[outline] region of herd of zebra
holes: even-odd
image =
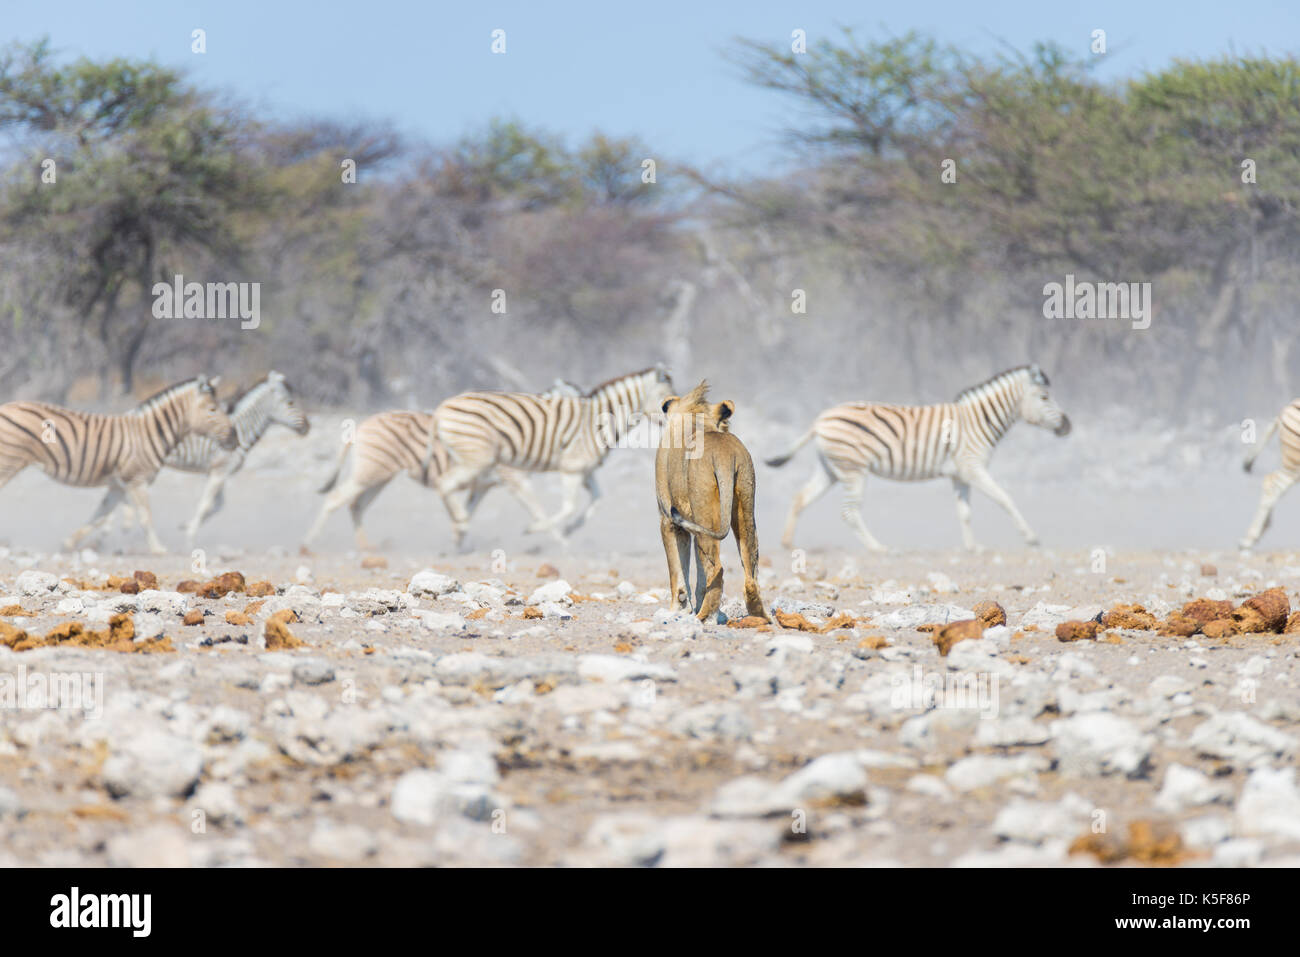
[[[587,392],[561,379],[545,393],[469,391],[443,401],[433,412],[389,411],[366,418],[345,437],[332,475],[320,491],[327,496],[303,544],[314,542],[331,513],[348,505],[358,546],[369,548],[362,526],[362,513],[391,480],[402,472],[441,495],[460,547],[473,511],[489,488],[503,484],[532,516],[529,532],[548,531],[562,541],[589,518],[600,495],[594,472],[641,418],[661,413],[674,388],[668,371],[661,365],[609,380]],[[153,553],[166,552],[153,526],[146,489],[163,467],[208,475],[197,508],[184,529],[191,549],[201,525],[222,507],[225,482],[242,467],[251,449],[273,424],[305,436],[310,424],[284,376],[273,371],[228,403],[217,401],[218,378],[201,376],[172,385],[122,415],[88,413],[30,400],[0,405],[0,487],[32,463],[63,484],[108,489],[90,520],[63,543],[69,551],[105,526],[119,507],[134,514]],[[800,513],[838,482],[846,488],[842,516],[869,550],[885,550],[865,526],[860,509],[866,473],[903,482],[948,477],[953,485],[963,545],[974,549],[969,491],[977,488],[1004,508],[1028,544],[1038,544],[1031,527],[986,469],[995,446],[1017,420],[1067,435],[1071,420],[1050,395],[1048,377],[1034,364],[1008,370],[962,392],[950,403],[916,406],[858,402],[827,408],[788,452],[767,462],[780,467],[804,445],[814,440],[818,456],[812,476],[793,497],[781,541],[789,549]],[[1251,548],[1267,527],[1277,500],[1300,476],[1300,402],[1298,398],[1281,411],[1244,460],[1247,472],[1274,432],[1281,432],[1282,465],[1265,478],[1257,512],[1239,547]],[[563,506],[549,518],[527,482],[528,472],[559,472],[563,483]],[[581,512],[577,501],[583,487],[590,497]],[[346,479],[339,480],[349,455],[352,465]]]

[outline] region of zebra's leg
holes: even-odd
[[[185,527],[187,548],[193,547],[200,526],[204,522],[221,507],[223,496],[223,488],[226,477],[225,471],[214,471],[209,474],[194,514]]]
[[[487,492],[502,482],[494,475],[489,473],[482,476],[471,485],[470,492],[466,504],[467,513],[472,516]]]
[[[363,551],[367,551],[373,548],[364,532],[362,524],[363,513],[388,483],[384,481],[363,490],[353,498],[349,508],[354,530],[354,538],[358,548]]]
[[[861,516],[860,507],[865,481],[864,473],[858,472],[843,479],[846,491],[845,498],[842,508],[842,516],[845,521],[855,532],[869,550],[882,554],[888,550],[868,530]]]
[[[567,536],[572,534],[588,520],[595,507],[600,495],[600,489],[595,480],[595,474],[594,470],[585,474],[583,478],[583,484],[590,497],[586,507],[579,516],[564,529],[564,534]]]
[[[153,524],[148,494],[148,486],[141,484],[129,486],[126,493],[130,500],[136,512],[138,522],[145,534],[150,551],[154,554],[166,554],[167,550],[157,535]]]
[[[791,505],[781,539],[782,545],[787,550],[793,548],[793,537],[798,517],[805,508],[831,488],[836,480],[821,460],[814,467],[814,472],[808,481],[795,495]]]
[[[967,550],[974,551],[977,547],[973,532],[971,521],[970,484],[959,477],[953,477],[952,482],[956,500],[956,509],[962,536],[963,545]]]
[[[64,550],[75,550],[83,539],[91,533],[101,529],[111,516],[118,505],[122,503],[124,495],[124,491],[121,486],[115,484],[110,486],[107,492],[86,524],[77,529],[63,544]]]
[[[519,470],[508,468],[499,468],[496,473],[499,479],[528,512],[532,520],[524,532],[529,533],[547,529],[548,524],[544,508],[536,496],[525,474]],[[479,491],[477,486],[472,486],[470,500],[475,505],[488,486]]]
[[[670,603],[674,609],[692,608],[688,578],[690,555],[690,534],[674,524],[667,517],[660,515],[661,536],[668,565],[670,590]]]
[[[1271,523],[1272,512],[1277,502],[1285,491],[1297,481],[1298,476],[1282,468],[1269,474],[1263,479],[1260,501],[1254,518],[1244,537],[1240,541],[1239,546],[1242,550],[1252,548]]]
[[[350,476],[327,493],[317,517],[301,542],[304,547],[309,546],[314,542],[321,532],[330,515],[335,511],[345,505],[353,505],[358,497],[367,490]],[[359,517],[354,513],[354,527]]]
[[[563,504],[559,511],[550,519],[546,519],[539,525],[530,526],[529,531],[537,531],[546,530],[551,532],[561,544],[568,544],[565,530],[565,523],[577,510],[577,500],[585,478],[584,473],[562,473],[562,484]]]
[[[1033,530],[1018,510],[1009,495],[992,478],[985,469],[978,468],[965,477],[967,481],[1005,509],[1024,538],[1027,545],[1037,546],[1039,541]]]
[[[437,484],[438,491],[451,518],[457,547],[463,544],[469,520],[469,513],[464,504],[454,497],[454,493],[470,486],[481,477],[488,468],[457,463],[449,467],[442,475]]]

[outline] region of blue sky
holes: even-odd
[[[1227,51],[1282,54],[1300,49],[1300,2],[1197,0],[1060,3],[1043,0],[914,0],[905,4],[812,0],[805,2],[698,0],[571,2],[548,0],[449,3],[411,0],[285,2],[281,0],[126,0],[0,0],[0,18],[7,40],[48,36],[63,55],[148,57],[185,70],[201,86],[227,89],[275,117],[383,118],[413,137],[444,143],[500,114],[557,132],[574,142],[597,128],[614,135],[638,135],[666,158],[682,158],[722,173],[770,169],[784,157],[779,133],[793,119],[792,106],[772,93],[747,87],[722,55],[737,36],[785,42],[797,26],[813,40],[843,23],[867,35],[919,29],[967,49],[990,52],[1004,42],[1023,50],[1038,40],[1053,40],[1086,52],[1092,29],[1105,28],[1110,51],[1100,67],[1103,76],[1120,77],[1162,67],[1175,57],[1208,57]],[[208,53],[190,53],[190,33],[196,26],[207,30]],[[507,54],[490,53],[491,30],[506,29]]]

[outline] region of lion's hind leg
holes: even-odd
[[[754,514],[754,486],[751,467],[750,481],[738,483],[731,521],[732,531],[736,538],[744,575],[744,592],[747,615],[770,620],[764,609],[756,577],[759,555]]]
[[[669,518],[661,514],[660,519],[661,532],[669,571],[670,600],[675,608],[693,608],[689,586],[690,540],[689,533],[675,525]]]

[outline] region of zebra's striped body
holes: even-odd
[[[1274,432],[1280,431],[1281,467],[1264,477],[1259,505],[1251,524],[1240,543],[1242,549],[1252,548],[1270,524],[1273,509],[1282,494],[1300,479],[1300,398],[1287,405],[1270,424],[1265,433],[1247,455],[1243,463],[1244,470],[1250,472],[1255,460],[1270,440]]]
[[[843,516],[870,550],[884,551],[862,521],[859,507],[866,473],[905,482],[947,477],[953,481],[964,545],[975,548],[970,522],[969,491],[973,485],[1004,506],[1030,545],[1037,539],[1008,496],[988,475],[987,464],[997,443],[1019,418],[1064,435],[1070,431],[1069,419],[1048,394],[1048,379],[1036,365],[1011,369],[963,392],[952,403],[924,406],[906,406],[875,403],[848,403],[824,411],[789,453],[767,463],[780,467],[805,443],[815,438],[820,459],[814,475],[794,498],[783,535],[783,544],[789,549],[799,513],[838,481],[847,486]]]
[[[662,366],[612,379],[581,397],[547,397],[523,393],[469,392],[444,401],[435,412],[435,430],[422,460],[433,459],[433,438],[445,447],[451,462],[437,485],[452,516],[458,542],[462,540],[470,516],[462,505],[449,496],[472,485],[491,469],[502,467],[529,472],[560,471],[564,485],[564,504],[558,513],[547,520],[538,504],[512,487],[535,518],[528,531],[551,530],[561,541],[589,517],[600,494],[593,475],[613,444],[621,440],[637,414],[659,413],[661,403],[673,392],[670,377]],[[585,485],[591,497],[586,509],[566,528],[564,524],[577,510],[578,490]]]
[[[129,496],[152,549],[157,554],[165,551],[153,528],[146,491],[171,452],[191,433],[209,436],[231,448],[236,440],[232,423],[215,399],[214,381],[201,377],[171,386],[122,415],[103,415],[70,410],[39,402],[16,401],[0,406],[0,487],[28,465],[36,464],[60,483],[85,487],[109,485],[109,490],[89,524],[80,528],[64,545],[72,549],[92,530],[102,525],[122,501]]]
[[[308,418],[296,402],[284,376],[272,369],[265,378],[231,403],[229,415],[238,437],[235,447],[227,450],[211,437],[193,433],[184,438],[167,457],[164,464],[170,468],[186,472],[207,473],[208,477],[194,515],[185,527],[188,547],[192,547],[201,524],[222,508],[224,501],[224,486],[227,479],[241,468],[252,448],[273,424],[284,425],[300,435],[308,434],[310,426]]]
[[[345,505],[349,506],[357,546],[365,550],[371,547],[362,528],[363,512],[393,478],[403,472],[427,488],[435,488],[450,462],[445,447],[433,437],[434,413],[411,411],[390,411],[373,415],[361,422],[343,443],[333,472],[319,491],[328,495],[316,520],[304,539],[304,546],[314,542],[331,513]],[[501,481],[499,476],[511,470],[505,469],[482,476],[471,488],[466,505],[467,511],[472,514],[485,493]],[[558,379],[545,396],[581,396],[581,390],[571,383]],[[506,475],[507,482],[526,484],[526,478],[519,473]],[[350,453],[352,464],[348,477],[340,483],[340,476]],[[426,464],[422,459],[432,440],[433,457]]]

